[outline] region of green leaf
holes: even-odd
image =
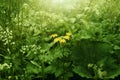
[[[120,50],[120,46],[115,45],[114,48],[116,50]]]
[[[37,68],[36,67],[31,65],[27,65],[26,70],[28,73],[34,73],[38,74],[40,71],[41,73],[41,69]]]
[[[50,73],[51,71],[51,73],[55,72],[55,68],[53,66],[49,66],[45,68],[45,72],[48,73]]]
[[[74,44],[72,51],[72,58],[74,66],[74,72],[78,74],[83,77],[88,77],[86,78],[94,77],[91,75],[95,73],[93,72],[92,71],[88,69],[88,64],[93,63],[91,64],[96,64],[98,63],[102,66],[106,60],[106,57],[110,57],[110,53],[108,52],[112,49],[112,45],[111,47],[110,44],[98,41],[93,41],[89,39],[84,39],[78,42],[75,43],[77,44]],[[109,64],[111,64],[110,62]]]
[[[93,77],[85,70],[86,69],[81,67],[81,66],[75,66],[73,70],[73,71],[82,77],[91,78]]]
[[[115,70],[115,71],[110,73],[106,78],[112,78],[113,79],[119,75],[120,75],[120,66],[119,68]]]
[[[32,64],[40,68],[42,67],[38,64],[38,63],[34,61],[30,61]]]
[[[63,71],[65,71],[61,68],[57,69],[55,72],[55,76],[58,77],[63,74]]]
[[[64,74],[64,77],[69,78],[69,77],[73,77],[73,73],[72,72],[68,72]]]

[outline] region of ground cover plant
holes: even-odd
[[[119,4],[120,6],[120,1],[118,0],[60,0],[7,0],[9,1],[4,0],[0,0],[0,80],[120,80],[119,75],[120,77],[120,9]]]

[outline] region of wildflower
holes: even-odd
[[[68,36],[71,36],[73,34],[69,32],[65,34]]]
[[[89,63],[91,64],[88,64],[89,69],[90,68],[93,67],[93,64]]]
[[[10,66],[6,63],[4,63],[3,65],[4,67],[8,67]]]
[[[13,76],[8,76],[8,79],[11,79],[12,77]]]
[[[67,40],[71,39],[70,38],[69,36],[64,36],[63,38]]]
[[[54,42],[57,42],[61,40],[61,38],[59,37],[57,38],[56,39],[55,37]]]
[[[57,34],[52,34],[51,37],[54,38],[58,36]]]
[[[66,42],[66,40],[65,39],[61,39],[59,42],[62,44],[65,44]]]

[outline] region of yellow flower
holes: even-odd
[[[62,44],[65,44],[66,42],[66,40],[65,39],[61,39],[59,42]]]
[[[73,34],[69,32],[65,34],[68,36],[71,36]]]
[[[59,37],[57,38],[56,39],[55,37],[54,42],[57,42],[61,40],[61,38]]]
[[[52,34],[51,37],[54,38],[58,36],[57,34]]]
[[[64,36],[63,38],[67,40],[71,39],[70,38],[69,36]]]

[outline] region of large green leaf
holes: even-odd
[[[74,66],[74,72],[75,72],[81,76],[84,77],[91,78],[89,77],[93,78],[95,76],[95,72],[93,72],[88,68],[88,64],[96,64],[97,68],[95,69],[103,68],[105,72],[106,71],[109,73],[106,76],[106,77],[113,78],[118,75],[119,75],[119,71],[118,67],[119,68],[117,64],[115,64],[115,60],[112,58],[110,57],[112,57],[110,53],[111,49],[112,51],[112,46],[109,44],[104,42],[96,41],[86,40],[85,39],[80,41],[79,41],[75,44],[74,45],[72,51],[72,58]],[[100,66],[100,65],[104,65],[105,66]],[[99,63],[101,64],[98,64]],[[105,67],[107,68],[104,68]]]

